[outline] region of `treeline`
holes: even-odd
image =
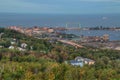
[[[76,50],[72,47],[65,46],[64,48],[58,45],[53,47],[51,51],[45,54],[46,53],[41,53],[33,51],[27,52],[21,52],[13,50],[6,50],[2,49],[0,55],[0,61],[1,75],[1,79],[8,80],[48,80],[88,80],[119,80],[120,78],[120,55],[119,51],[106,50],[92,49],[89,48],[77,49]],[[76,56],[80,56],[89,58],[95,60],[95,65],[90,65],[92,66],[86,65],[83,67],[75,66],[71,66],[68,61],[68,63],[65,62],[75,58]]]
[[[74,67],[70,65],[67,65],[63,63],[61,64],[53,62],[47,62],[43,60],[41,61],[44,61],[44,63],[33,62],[27,63],[29,62],[16,63],[18,62],[12,62],[0,63],[1,68],[1,70],[2,68],[1,73],[2,71],[1,76],[2,74],[1,79],[8,80],[119,80],[119,76],[114,69],[103,69],[95,70],[95,68],[85,66],[83,67]]]
[[[21,39],[29,37],[25,35],[14,30],[12,30],[5,28],[0,28],[0,33],[3,33],[2,38],[14,38]]]
[[[111,30],[120,29],[120,27],[109,27],[98,26],[96,27],[92,27],[88,29],[90,30]]]

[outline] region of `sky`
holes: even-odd
[[[116,14],[120,13],[120,0],[0,0],[0,13],[38,13],[55,14],[107,14],[118,13]]]

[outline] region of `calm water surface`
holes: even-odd
[[[78,27],[78,25],[77,24],[80,23],[81,27],[94,27],[98,26],[109,27],[120,27],[120,14],[97,14],[81,15],[75,15],[59,14],[23,14],[7,13],[0,13],[0,27],[14,26],[12,25],[18,26],[29,27],[36,26],[40,26],[44,27],[42,26],[55,27],[62,27],[60,26],[65,27],[66,25],[66,23],[78,23],[75,25],[73,26]],[[89,31],[68,31],[69,33],[73,33],[77,35],[94,36],[102,36],[104,34],[109,34],[110,36],[110,40],[120,40],[120,31],[114,31],[98,30],[91,30]],[[72,24],[68,25],[71,26],[71,25]]]
[[[81,35],[88,36],[103,36],[105,34],[109,34],[110,39],[111,41],[116,40],[120,40],[120,31],[116,31],[108,30],[86,30],[78,31],[74,30],[70,30],[66,32],[69,33],[75,34],[79,36]]]

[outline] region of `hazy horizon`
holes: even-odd
[[[15,25],[16,26],[54,26],[65,26],[66,23],[80,23],[82,27],[93,27],[97,26],[114,27],[119,27],[120,25],[119,21],[120,21],[120,1],[116,0],[43,0],[45,1],[41,0],[20,0],[0,0],[0,26],[5,26],[3,27]]]
[[[119,14],[120,12],[120,8],[119,4],[120,6],[120,1],[118,0],[43,0],[45,1],[41,0],[14,0],[10,1],[12,0],[0,0],[0,13],[28,13],[49,14],[114,14],[112,13],[117,14]]]
[[[19,13],[0,13],[0,26],[6,27],[9,26],[23,26],[27,27],[38,26],[48,26],[53,27],[57,26],[61,27],[65,27],[66,23],[77,23],[81,24],[82,27],[94,27],[98,26],[109,27],[120,27],[120,22],[119,24],[120,19],[120,15],[112,14],[76,14],[78,15],[74,14],[68,14],[70,15],[66,14],[27,14],[21,13],[23,14]]]

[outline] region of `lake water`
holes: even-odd
[[[82,15],[83,14],[79,15],[75,15],[59,14],[17,14],[13,13],[15,14],[11,13],[0,13],[0,26],[3,27],[15,25],[18,26],[30,27],[35,26],[46,26],[55,27],[57,26],[62,27],[60,26],[65,27],[66,25],[66,23],[70,23],[70,25],[69,25],[70,27],[73,22],[75,25],[75,22],[77,27],[79,25],[77,25],[78,23],[81,24],[81,27],[94,27],[99,26],[112,27],[117,26],[115,27],[120,27],[120,14],[92,14],[86,15],[88,14],[84,15],[86,14]]]
[[[80,36],[82,35],[87,36],[103,36],[105,34],[109,34],[110,41],[116,40],[120,40],[120,31],[116,31],[108,30],[78,30],[80,31],[76,30],[68,30],[70,31],[66,31],[68,32],[66,33],[73,34]]]
[[[65,27],[67,22],[69,24],[68,27],[72,26],[77,27],[78,27],[78,24],[80,24],[80,27],[94,27],[98,26],[109,27],[120,27],[120,14],[97,14],[81,15],[75,15],[59,14],[22,14],[4,13],[0,13],[0,27],[2,27],[15,26],[13,25],[18,26],[27,27],[38,26],[45,27],[43,26],[54,27]],[[110,36],[110,40],[120,40],[120,31],[115,31],[99,30],[82,31],[76,31],[72,30],[74,31],[69,31],[69,33],[73,33],[77,35],[94,36],[102,36],[104,34],[109,34]]]

